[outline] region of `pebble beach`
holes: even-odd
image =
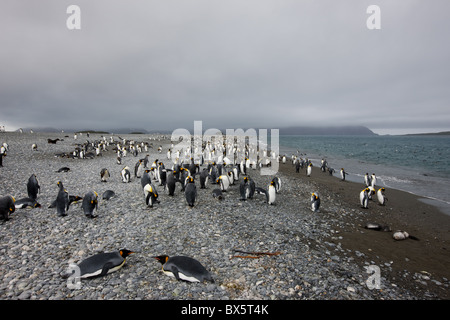
[[[169,196],[162,186],[156,185],[160,202],[150,208],[146,204],[139,177],[134,177],[134,165],[148,153],[149,164],[158,159],[169,168],[173,165],[166,155],[171,143],[170,136],[139,134],[104,134],[107,141],[124,139],[148,143],[151,148],[136,155],[127,154],[120,165],[116,163],[117,154],[112,143],[92,158],[82,159],[61,157],[56,154],[73,152],[78,144],[103,140],[101,133],[78,134],[76,140],[73,133],[28,133],[8,132],[0,134],[0,142],[6,142],[9,149],[0,169],[0,197],[11,195],[17,200],[28,196],[26,185],[30,175],[35,174],[40,184],[40,192],[37,199],[42,207],[16,209],[8,221],[0,221],[0,299],[7,300],[354,300],[440,300],[449,298],[450,272],[449,235],[450,217],[429,204],[420,201],[417,196],[394,190],[387,190],[388,203],[383,208],[372,201],[367,210],[359,206],[359,192],[364,185],[338,179],[314,167],[310,178],[303,172],[296,173],[293,165],[289,162],[279,164],[278,176],[283,183],[274,205],[267,204],[263,195],[256,194],[252,200],[240,201],[239,184],[243,177],[226,191],[222,200],[212,197],[212,190],[218,186],[213,184],[202,190],[197,183],[198,198],[193,208],[188,206],[178,184],[174,196]],[[120,270],[102,277],[81,280],[81,287],[74,290],[62,276],[69,266],[97,253],[115,251],[125,248],[134,251]],[[176,280],[163,274],[160,263],[151,257],[163,254],[193,257],[203,264],[213,277],[214,283],[193,283]],[[82,197],[91,190],[100,195],[95,219],[86,218],[81,208],[81,201],[71,204],[66,217],[58,216],[55,208],[48,208],[58,194],[57,181],[62,181],[69,194]],[[406,230],[420,240],[394,241],[391,233],[364,229],[366,222],[388,223],[393,230]],[[258,186],[266,188],[274,176],[261,176],[258,168],[250,168],[248,173]],[[312,212],[309,198],[314,191],[321,196],[320,212]],[[131,183],[123,183],[120,174],[123,166],[130,166],[132,175]],[[106,183],[100,180],[100,170],[106,167],[112,175]],[[107,190],[113,190],[116,196],[106,201],[100,196]],[[373,282],[374,270],[378,270],[379,282]],[[66,172],[56,172],[63,167],[71,168]],[[48,139],[60,139],[55,143],[48,143]],[[31,150],[34,142],[38,150]]]

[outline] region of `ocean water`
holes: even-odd
[[[348,174],[347,179],[355,182],[359,182],[363,185],[365,173],[375,173],[377,177],[377,185],[405,191],[428,198],[427,201],[440,207],[445,213],[450,214],[450,136],[335,136],[299,136],[292,135],[279,137],[280,153],[289,156],[295,154],[309,159],[318,167],[322,158],[326,159],[329,166],[335,169],[334,176],[339,176],[339,170],[343,167]]]

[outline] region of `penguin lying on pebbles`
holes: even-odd
[[[213,197],[219,200],[223,200],[223,197],[222,190],[217,188],[213,190],[212,193]]]
[[[174,277],[178,280],[182,280],[190,282],[199,282],[208,281],[214,283],[214,281],[211,276],[211,275],[201,263],[193,258],[185,256],[176,256],[170,257],[166,255],[162,255],[153,257],[157,260],[162,264],[162,270],[165,274],[169,276]]]
[[[112,190],[107,190],[103,193],[102,198],[102,199],[107,200],[108,200],[115,196],[116,195],[114,191]]]
[[[29,207],[34,208],[40,208],[41,206],[41,204],[36,201],[38,200],[28,197],[26,198],[22,198],[15,201],[15,207],[18,208],[25,208]]]
[[[128,256],[134,252],[126,249],[122,249],[116,252],[100,253],[92,256],[82,261],[77,265],[80,271],[80,278],[88,278],[100,276],[104,276],[109,273],[119,270],[125,263]],[[70,275],[65,273],[64,277],[68,277]]]
[[[12,196],[5,196],[0,198],[0,216],[3,220],[8,221],[9,219],[10,214],[14,213],[15,211],[15,198]]]

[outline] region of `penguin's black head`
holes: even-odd
[[[125,249],[121,249],[119,252],[122,257],[125,258],[131,254],[135,252]]]
[[[158,256],[154,256],[153,258],[157,260],[162,264],[165,264],[169,258],[167,255],[162,255]]]

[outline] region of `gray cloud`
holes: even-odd
[[[272,0],[220,1],[216,0],[128,1],[85,1],[75,1],[81,7],[81,30],[67,30],[66,25],[68,1],[6,2],[0,4],[1,75],[0,80],[0,125],[5,123],[11,127],[46,126],[61,128],[99,128],[132,127],[150,129],[192,127],[194,120],[204,120],[204,127],[277,127],[297,125],[365,125],[375,131],[390,129],[420,130],[436,128],[450,130],[448,58],[450,53],[447,37],[447,14],[450,4],[444,0],[436,0],[431,3],[417,0],[393,1],[376,1],[381,9],[381,30],[368,30],[366,25],[368,1],[280,1]]]

